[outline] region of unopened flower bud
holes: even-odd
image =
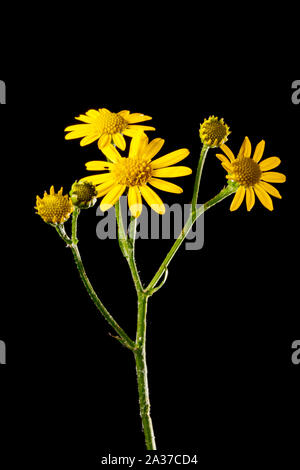
[[[74,206],[75,206],[81,209],[87,209],[94,206],[96,202],[97,191],[95,185],[86,181],[76,181],[72,186],[70,192],[70,198]]]

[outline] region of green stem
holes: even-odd
[[[147,320],[146,322],[148,296],[144,291],[138,272],[135,259],[136,219],[131,217],[127,235],[125,232],[119,204],[116,208],[116,215],[118,223],[118,237],[121,250],[127,261],[129,266],[137,294],[138,303],[137,327],[135,348],[133,351],[135,360],[137,379],[140,412],[145,440],[147,450],[155,450],[156,446],[152,422],[150,414],[150,405],[148,379],[146,357],[146,336]]]
[[[122,341],[121,341],[128,349],[135,350],[135,344],[128,336],[125,332],[114,319],[105,307],[95,292],[88,278],[83,265],[79,251],[77,245],[72,245],[71,248],[77,268],[79,272],[82,281],[90,297],[100,312],[113,329],[116,331]]]
[[[203,169],[205,161],[208,151],[210,147],[204,144],[203,143],[202,147],[198,164],[195,180],[193,195],[192,202],[192,207],[193,221],[195,221],[196,211],[200,185]]]
[[[76,226],[79,213],[73,214],[74,216],[72,227],[72,237],[77,240],[77,242],[75,243],[70,239],[66,233],[63,225],[56,225],[55,227],[60,236],[71,249],[74,259],[82,281],[90,297],[99,311],[106,320],[119,336],[117,338],[122,344],[133,351],[136,347],[135,341],[134,343],[125,332],[115,320],[103,304],[97,295],[92,286],[86,273],[80,254],[77,244],[78,241],[76,235]]]
[[[135,249],[136,227],[137,222],[135,217],[131,217],[129,226],[128,230],[129,234],[127,235],[125,232],[121,210],[119,200],[115,205],[117,225],[118,225],[118,240],[121,251],[123,255],[128,263],[134,283],[137,293],[140,291],[144,291],[137,268],[135,260]]]
[[[72,216],[72,243],[74,244],[78,244],[77,231],[77,225],[78,217],[80,213],[80,209],[78,207],[74,207],[74,210]]]
[[[143,288],[139,274],[137,268],[135,258],[135,246],[136,230],[136,226],[137,222],[136,218],[131,217],[129,228],[129,236],[127,239],[127,244],[128,248],[129,256],[127,260],[129,265],[137,293],[144,292],[144,288]]]
[[[152,296],[153,290],[160,279],[168,267],[169,264],[177,251],[185,239],[192,227],[194,222],[206,211],[232,194],[236,192],[238,185],[230,184],[223,189],[213,198],[197,209],[196,208],[195,214],[192,209],[188,219],[178,238],[177,238],[163,262],[153,278],[147,287],[146,286],[145,292]]]
[[[127,236],[125,233],[122,215],[121,212],[121,208],[119,200],[118,200],[115,205],[115,210],[117,223],[118,231],[118,240],[121,251],[124,257],[127,259],[129,255],[128,252],[127,247]]]
[[[66,232],[63,224],[49,224],[51,225],[55,228],[59,235],[68,246],[73,244],[72,240],[69,237]]]
[[[147,324],[146,320],[147,312],[147,304],[148,296],[141,292],[138,297],[138,309],[137,330],[136,343],[137,347],[134,353],[136,368],[139,399],[140,414],[142,422],[146,446],[147,450],[156,450],[156,445],[152,421],[150,413],[150,404],[148,380],[146,357],[146,328]]]

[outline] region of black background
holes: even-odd
[[[293,79],[283,79],[273,74],[245,76],[224,73],[221,77],[193,68],[189,63],[160,70],[150,63],[142,67],[134,61],[121,70],[111,67],[90,69],[90,74],[40,72],[7,79],[7,105],[1,107],[3,180],[4,184],[2,229],[3,233],[3,300],[0,319],[0,337],[7,344],[7,365],[1,367],[1,388],[5,435],[3,441],[11,461],[64,463],[70,469],[75,462],[83,462],[86,468],[95,468],[102,455],[136,455],[145,451],[138,409],[133,356],[108,334],[112,331],[98,313],[82,286],[71,255],[54,230],[34,214],[35,198],[53,185],[67,192],[73,181],[86,175],[84,162],[100,157],[96,144],[81,148],[78,141],[64,141],[64,127],[74,123],[74,117],[92,108],[106,107],[115,112],[125,109],[150,115],[156,131],[149,133],[149,137],[162,137],[167,141],[160,155],[186,146],[192,151],[185,163],[195,171],[200,150],[199,125],[209,114],[223,117],[232,130],[228,145],[236,154],[246,134],[254,146],[262,139],[266,140],[265,158],[276,154],[283,161],[278,170],[287,175],[287,183],[277,186],[283,196],[282,200],[273,199],[274,211],[269,213],[257,200],[252,212],[246,213],[245,202],[237,212],[229,213],[231,197],[205,214],[205,243],[201,251],[180,250],[171,264],[167,283],[149,302],[147,353],[152,414],[159,452],[197,453],[205,469],[225,462],[238,467],[245,462],[295,462],[299,440],[299,367],[291,363],[292,342],[299,338],[298,277],[298,213],[299,127],[300,107],[291,103]],[[116,240],[99,241],[96,236],[96,207],[82,213],[79,220],[79,247],[89,276],[104,303],[131,336],[135,335],[135,294],[126,262],[122,257]],[[171,245],[169,241],[140,239],[137,243],[137,262],[143,282],[148,283]],[[225,173],[213,149],[208,156],[201,185],[200,202],[212,198],[225,184]],[[176,180],[185,189],[181,196],[159,193],[165,202],[189,203],[193,194],[191,176]]]

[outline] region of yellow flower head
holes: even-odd
[[[223,118],[219,120],[216,116],[210,116],[209,119],[205,119],[203,123],[201,124],[199,132],[202,143],[210,147],[219,147],[227,141],[228,137],[231,132],[229,129],[228,125],[224,123],[224,119]]]
[[[68,132],[65,137],[66,140],[81,138],[80,145],[85,146],[97,140],[99,149],[101,150],[112,142],[121,150],[125,150],[126,146],[124,135],[132,137],[138,132],[142,131],[155,130],[153,127],[137,125],[135,124],[153,119],[149,116],[137,113],[130,114],[126,109],[117,113],[110,112],[108,109],[103,108],[96,110],[92,109],[87,111],[86,113],[74,118],[85,123],[83,124],[77,124],[69,126],[64,130]]]
[[[102,151],[109,161],[91,161],[86,164],[86,170],[106,172],[86,177],[80,180],[90,182],[97,186],[97,197],[103,196],[100,207],[102,211],[106,211],[116,203],[128,187],[128,202],[131,213],[135,218],[140,216],[142,209],[142,196],[153,210],[160,214],[165,214],[165,207],[161,199],[156,192],[151,189],[148,185],[149,184],[163,191],[175,193],[182,193],[182,188],[170,182],[164,180],[159,178],[171,178],[184,176],[193,173],[190,168],[183,166],[173,166],[178,162],[186,158],[189,154],[189,150],[185,149],[180,149],[170,153],[153,161],[151,160],[160,150],[164,143],[163,139],[157,138],[149,142],[148,138],[143,132],[132,139],[129,151],[129,154],[127,158],[122,157],[113,145],[106,146]]]
[[[63,189],[62,187],[56,194],[53,186],[51,186],[49,196],[45,191],[42,200],[38,195],[36,198],[36,204],[37,214],[39,214],[46,223],[63,224],[70,216],[74,209],[71,201],[68,195],[62,195]]]
[[[264,206],[271,211],[273,210],[273,203],[270,195],[275,197],[281,199],[280,193],[274,186],[268,183],[282,183],[286,181],[286,177],[281,173],[269,171],[277,167],[281,162],[279,158],[274,156],[266,159],[260,162],[264,152],[265,146],[265,141],[263,140],[257,145],[252,159],[251,157],[252,147],[249,138],[246,136],[236,159],[234,155],[230,149],[224,143],[221,148],[225,154],[216,154],[221,161],[224,168],[228,173],[226,178],[236,182],[240,185],[231,204],[230,210],[233,211],[239,208],[246,194],[246,202],[247,210],[250,211],[255,203],[255,194]]]

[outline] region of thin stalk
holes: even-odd
[[[106,320],[119,336],[120,342],[129,349],[134,350],[136,346],[135,344],[129,337],[125,332],[119,325],[108,311],[99,298],[95,292],[89,280],[85,271],[77,245],[72,245],[71,248],[77,268],[79,272],[82,281],[90,297],[100,312]]]
[[[168,267],[169,264],[177,251],[185,239],[192,227],[194,222],[206,211],[232,194],[236,192],[238,186],[230,184],[220,191],[216,196],[194,211],[192,209],[188,219],[178,238],[176,240],[162,263],[160,267],[147,287],[146,286],[145,292],[151,295],[156,285]]]
[[[132,217],[131,218],[129,228],[129,236],[127,239],[128,248],[129,256],[127,260],[129,265],[137,293],[144,292],[144,289],[142,285],[141,281],[136,264],[135,257],[135,248],[136,228],[137,222],[136,218]]]
[[[77,226],[78,218],[80,213],[80,209],[78,207],[74,207],[74,210],[72,216],[72,242],[73,244],[77,244],[78,243],[77,232]]]
[[[99,311],[106,320],[119,336],[117,338],[121,343],[129,349],[134,350],[136,346],[134,341],[130,339],[126,333],[115,320],[103,304],[99,298],[94,290],[92,285],[86,273],[80,254],[77,244],[77,242],[75,243],[70,239],[66,233],[63,225],[59,224],[54,226],[60,236],[71,249],[80,277],[90,297]],[[75,216],[72,222],[72,235],[73,239],[78,241],[76,237],[77,230],[76,226],[79,213],[72,214]]]
[[[127,259],[129,255],[128,250],[127,240],[127,236],[125,232],[122,215],[121,210],[121,206],[119,200],[118,200],[115,205],[115,210],[117,223],[118,231],[118,240],[121,251],[124,257]]]
[[[193,195],[192,202],[192,212],[194,220],[193,221],[195,220],[197,205],[198,198],[201,179],[204,165],[207,154],[210,147],[204,144],[203,143],[202,147],[199,160],[195,179]]]
[[[129,266],[133,280],[137,293],[144,290],[140,279],[135,260],[135,249],[136,227],[137,222],[135,217],[131,217],[130,222],[128,229],[128,235],[125,231],[120,203],[119,200],[115,205],[117,225],[118,225],[118,240],[121,251],[127,262]]]

